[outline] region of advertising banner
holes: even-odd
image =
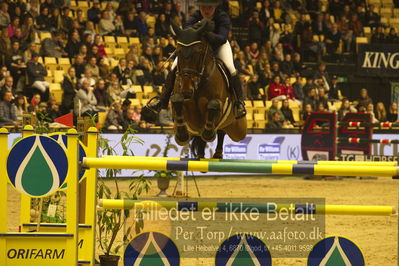
[[[372,76],[393,77],[397,77],[399,73],[399,45],[379,44],[360,44],[359,46],[357,68],[357,74],[364,76]]]
[[[239,142],[234,142],[226,135],[224,142],[224,159],[268,160],[302,160],[300,148],[300,141],[301,135],[299,134],[249,134],[245,139]],[[137,134],[136,136],[143,140],[143,145],[138,144],[134,146],[133,151],[136,156],[150,156],[161,157],[166,145],[166,139],[167,135],[159,134]],[[188,147],[179,146],[175,143],[174,138],[171,138],[170,148],[168,152],[168,157],[185,157],[190,158],[194,157],[190,153]],[[111,141],[110,145],[115,145],[116,152],[122,154],[122,148],[117,144],[120,138],[120,134],[103,134],[102,136]],[[211,158],[216,148],[216,140],[212,143],[208,143],[205,150],[205,158]],[[195,173],[195,175],[222,175],[226,173]],[[122,176],[131,175],[132,171],[122,171]],[[154,174],[144,170],[144,175],[152,175]]]

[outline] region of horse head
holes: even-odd
[[[193,92],[197,90],[202,79],[203,78],[206,65],[206,59],[211,49],[209,45],[203,38],[203,34],[207,29],[209,24],[207,20],[203,20],[193,26],[183,30],[173,23],[172,24],[172,28],[176,35],[177,39],[177,43],[176,54],[178,59],[177,68],[175,91],[183,94],[185,99],[191,99],[193,95]]]

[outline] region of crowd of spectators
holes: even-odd
[[[175,48],[175,40],[169,29],[172,22],[182,26],[196,8],[190,5],[185,7],[188,12],[184,12],[182,2],[178,0],[124,0],[112,2],[87,1],[87,8],[81,8],[67,0],[18,0],[0,3],[0,57],[1,61],[0,84],[0,124],[20,125],[23,112],[34,112],[51,119],[72,111],[75,116],[93,115],[99,112],[107,112],[105,127],[110,130],[122,130],[130,126],[142,129],[154,126],[141,120],[141,105],[132,106],[129,100],[136,97],[135,86],[153,86],[156,93],[164,84],[168,71],[167,60]],[[373,29],[371,43],[399,43],[395,28],[388,29],[389,33],[385,34],[387,25],[383,24],[373,5],[368,5],[362,0],[329,0],[327,7],[317,0],[260,0],[239,1],[242,9],[239,16],[233,16],[233,26],[248,29],[247,40],[238,39],[231,31],[230,40],[234,56],[234,62],[242,81],[247,100],[272,100],[272,106],[267,112],[268,128],[293,127],[301,122],[295,120],[290,106],[296,105],[301,113],[300,119],[304,119],[311,111],[336,111],[340,117],[349,111],[371,112],[375,121],[397,121],[397,104],[392,104],[387,113],[382,103],[377,103],[375,108],[366,90],[362,90],[360,100],[350,103],[342,94],[338,78],[333,74],[327,72],[324,61],[339,60],[341,54],[352,54],[356,52],[356,37],[364,36],[363,28],[367,26]],[[49,69],[41,63],[40,57],[70,58],[72,66],[65,71],[61,86],[63,93],[61,102],[57,102],[51,93],[47,79]],[[125,55],[117,57],[107,52],[108,45],[103,36],[122,36],[139,38],[139,43],[130,45]],[[162,113],[158,125],[170,126],[173,122],[170,113]],[[319,62],[316,69],[312,69],[303,62],[308,61]],[[225,1],[221,7],[229,12],[229,1]],[[334,103],[342,101],[341,108],[337,109]],[[51,33],[47,38],[40,38],[46,34]]]

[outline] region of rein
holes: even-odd
[[[173,51],[173,52],[161,66],[160,69],[164,69],[166,64],[170,61],[171,61],[171,60],[176,53],[176,50]]]

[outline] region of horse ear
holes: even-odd
[[[171,24],[171,26],[170,26],[172,34],[176,36],[180,35],[180,33],[182,30],[181,28],[172,21]]]

